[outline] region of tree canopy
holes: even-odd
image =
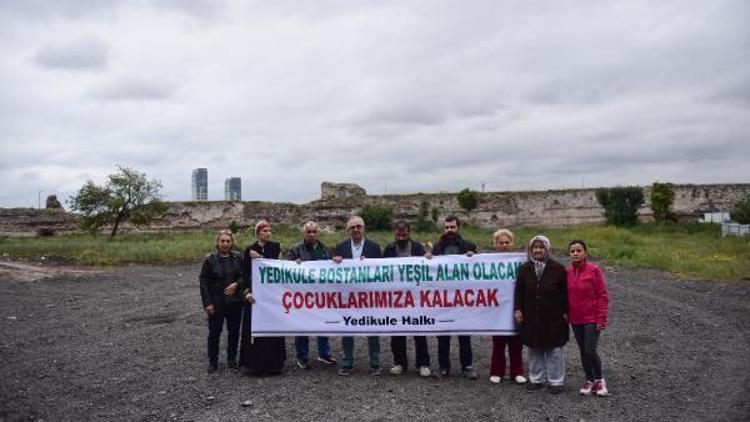
[[[166,211],[166,205],[160,199],[159,190],[163,187],[158,179],[149,180],[146,174],[127,167],[118,166],[118,172],[109,176],[106,184],[102,186],[95,184],[92,180],[88,180],[76,195],[70,197],[71,208],[82,214],[81,225],[83,229],[95,232],[107,225],[112,225],[110,236],[114,237],[117,233],[120,224],[127,221],[135,225],[145,225],[150,223],[153,219]]]

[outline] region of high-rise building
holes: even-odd
[[[207,168],[197,168],[192,171],[192,194],[191,196],[193,201],[205,201],[209,198],[207,197],[208,177],[208,173]]]
[[[241,201],[241,177],[230,177],[225,180],[225,200],[230,201]]]

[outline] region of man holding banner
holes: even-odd
[[[436,244],[434,245],[432,253],[436,256],[443,255],[466,255],[470,257],[476,252],[477,248],[475,244],[462,238],[460,234],[460,220],[455,216],[452,215],[445,218],[444,223],[444,233]],[[473,380],[478,379],[478,375],[473,367],[473,357],[471,345],[471,338],[467,335],[459,335],[459,356],[463,375],[467,378]],[[449,376],[451,367],[450,356],[450,342],[451,336],[438,336],[438,351],[439,373],[440,377]]]
[[[323,243],[318,240],[319,236],[319,225],[314,221],[308,221],[303,226],[303,241],[292,246],[287,252],[286,259],[300,263],[304,261],[330,260],[331,256]],[[309,360],[309,338],[306,336],[295,336],[296,364],[303,369],[312,369]],[[329,338],[324,336],[317,336],[318,360],[327,365],[332,365],[337,362],[331,355],[331,351]]]
[[[426,252],[421,242],[411,239],[410,234],[410,226],[408,222],[401,220],[395,223],[395,241],[385,247],[383,255],[384,258],[406,257],[417,256],[426,256],[431,257],[431,252]],[[408,362],[406,350],[406,336],[391,336],[391,348],[394,360],[394,365],[390,370],[391,375],[401,375],[408,368]],[[428,351],[426,336],[414,336],[416,359],[415,364],[421,377],[428,377],[431,375],[430,368],[430,359]]]
[[[360,260],[366,258],[381,258],[382,255],[380,246],[375,242],[365,238],[365,224],[363,219],[358,216],[351,216],[347,223],[347,230],[350,235],[350,239],[337,244],[334,255],[334,261],[339,263],[344,259],[353,259]],[[342,344],[344,356],[341,367],[338,372],[339,375],[346,376],[350,374],[353,369],[354,337],[348,336],[342,337]],[[380,349],[379,336],[367,336],[371,372],[373,376],[377,376],[381,375],[381,370],[379,358]]]

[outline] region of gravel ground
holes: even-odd
[[[612,301],[610,323],[601,340],[600,352],[611,394],[609,398],[580,397],[576,391],[584,379],[574,339],[565,348],[567,369],[566,392],[555,397],[543,390],[531,393],[509,382],[494,386],[487,381],[491,341],[485,337],[473,337],[476,366],[482,378],[473,382],[455,375],[447,379],[422,379],[411,370],[407,375],[372,377],[366,371],[365,340],[357,339],[357,372],[348,377],[337,376],[334,368],[315,367],[306,372],[293,365],[291,339],[287,339],[290,357],[282,377],[248,378],[222,365],[216,374],[205,373],[205,324],[200,307],[197,284],[198,263],[159,267],[131,265],[93,273],[56,271],[50,277],[31,281],[8,270],[0,273],[0,421],[23,420],[217,420],[363,420],[462,420],[559,421],[600,420],[750,420],[750,358],[750,282],[724,283],[679,279],[663,273],[638,269],[607,269]],[[381,360],[386,370],[392,362],[388,339],[383,338]],[[428,340],[435,370],[437,341]],[[333,339],[334,354],[341,355],[340,340]],[[458,367],[457,346],[454,338],[454,365]]]

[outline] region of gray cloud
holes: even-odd
[[[101,70],[105,68],[108,62],[109,50],[106,44],[95,38],[83,38],[67,42],[51,42],[40,49],[35,55],[33,59],[35,63],[44,68],[51,69],[71,70],[75,71],[80,70]]]
[[[94,87],[87,92],[86,96],[90,98],[102,101],[156,101],[168,99],[173,95],[176,89],[175,83],[167,80],[151,79],[123,78]]]

